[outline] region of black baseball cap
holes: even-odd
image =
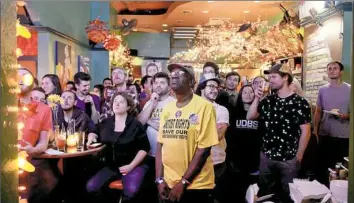
[[[276,64],[271,67],[270,68],[269,70],[265,70],[264,73],[265,74],[267,75],[273,73],[285,73],[291,75],[292,75],[291,68],[286,64]]]

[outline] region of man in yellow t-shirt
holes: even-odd
[[[158,184],[159,196],[165,202],[174,202],[189,203],[196,202],[213,203],[212,192],[214,185],[214,174],[213,163],[210,156],[211,147],[218,144],[215,111],[212,104],[206,100],[193,93],[193,87],[195,83],[193,67],[188,66],[184,66],[177,64],[170,64],[167,69],[171,72],[171,88],[175,93],[177,100],[176,102],[172,102],[165,106],[160,118],[160,123],[157,148],[156,151],[156,183]]]

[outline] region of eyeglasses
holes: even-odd
[[[208,87],[212,90],[218,89],[218,86],[212,85],[206,85],[206,87]]]
[[[183,71],[175,71],[177,72],[172,72],[171,75],[171,77],[178,77],[186,75],[185,74],[185,72]]]

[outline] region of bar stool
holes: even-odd
[[[111,182],[109,186],[110,189],[118,190],[121,191],[119,202],[120,203],[122,203],[123,196],[122,192],[124,188],[122,181],[123,180],[118,180]]]

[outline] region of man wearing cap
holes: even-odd
[[[223,81],[218,78],[210,76],[206,76],[202,82],[201,80],[200,86],[201,92],[201,96],[212,103],[216,112],[216,120],[218,136],[219,144],[212,147],[211,154],[214,166],[215,181],[216,185],[215,190],[217,200],[218,198],[218,191],[219,179],[226,169],[225,158],[226,160],[226,146],[225,133],[227,128],[229,124],[229,114],[228,110],[224,107],[216,103],[215,101],[218,94],[218,90],[220,85]]]
[[[206,100],[193,93],[193,87],[195,83],[193,67],[176,64],[170,64],[167,69],[171,72],[171,88],[175,92],[177,101],[172,102],[166,105],[161,114],[157,148],[156,151],[156,183],[158,184],[159,196],[163,202],[180,202],[185,203],[194,202],[213,203],[212,193],[214,186],[214,176],[213,163],[210,154],[212,146],[218,144],[218,140],[216,124],[216,118],[215,111],[212,104]]]
[[[264,71],[265,74],[269,75],[270,85],[272,89],[276,90],[276,93],[268,96],[261,100],[263,96],[263,89],[259,88],[255,90],[256,96],[254,101],[251,105],[247,115],[247,120],[253,120],[259,118],[261,122],[264,122],[265,128],[265,133],[262,138],[261,145],[260,166],[259,170],[260,174],[259,184],[260,190],[258,195],[261,196],[273,193],[280,198],[282,202],[292,202],[289,196],[289,188],[288,183],[291,183],[296,176],[310,137],[311,109],[306,99],[292,92],[289,86],[293,79],[289,66],[281,64],[277,64],[272,66],[269,70]],[[274,193],[274,185],[277,181],[282,183],[282,192],[279,194]]]
[[[215,63],[211,62],[206,62],[203,67],[203,73],[200,78],[201,78],[199,83],[202,81],[204,77],[215,77],[219,78],[220,74],[219,72],[219,68]],[[229,95],[225,90],[221,89],[220,89],[217,97],[215,102],[227,108],[228,108],[229,104]],[[201,95],[199,85],[196,92],[199,95],[200,93]]]

